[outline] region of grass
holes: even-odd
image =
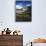
[[[23,13],[25,14],[17,14],[16,17],[16,21],[31,21],[31,14],[27,14]]]
[[[22,17],[28,17],[32,15],[27,14],[23,13],[25,14],[18,14],[15,16]]]

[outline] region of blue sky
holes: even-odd
[[[16,1],[16,5],[27,6],[27,5],[31,6],[32,5],[31,1]]]
[[[15,5],[16,3],[16,8],[19,9],[23,8],[27,6],[32,6],[32,2],[30,1],[16,1]]]

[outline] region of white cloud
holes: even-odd
[[[30,6],[30,4],[25,5],[28,6]]]
[[[19,5],[16,5],[16,9],[20,9],[24,7],[21,6]]]

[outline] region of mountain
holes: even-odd
[[[24,7],[20,9],[16,9],[16,13],[20,14],[24,13],[27,9],[27,7],[24,8]]]

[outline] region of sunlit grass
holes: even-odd
[[[18,17],[27,17],[32,15],[26,14],[17,14]]]

